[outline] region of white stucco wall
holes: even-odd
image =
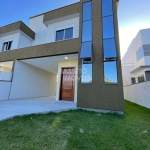
[[[150,108],[150,81],[146,82],[145,82],[137,84],[124,87],[124,97],[125,99],[140,105],[145,107]]]
[[[44,15],[43,15],[33,18],[30,19],[29,27],[36,33],[35,38],[36,39],[32,42],[32,46],[46,43],[47,31],[48,31],[47,27],[43,24],[43,19]]]
[[[0,81],[0,100],[8,100],[10,90],[11,84],[11,82],[6,82]]]
[[[123,86],[130,85],[131,83],[131,76],[130,72],[133,70],[134,66],[122,66],[123,82]]]
[[[142,41],[143,45],[145,45],[150,44],[150,27],[149,29],[145,29],[141,30]]]
[[[32,45],[33,40],[28,37],[28,36],[21,32],[20,32],[18,44],[18,48],[28,47]]]
[[[55,42],[56,36],[56,31],[59,30],[68,28],[73,27],[73,38],[78,38],[79,36],[79,17],[75,17],[75,18],[70,19],[58,22],[48,25],[48,29],[46,42],[48,43]]]
[[[75,67],[76,71],[75,85],[74,98],[74,102],[77,102],[77,90],[78,78],[77,80],[78,76],[78,60],[72,60],[68,61],[63,61],[59,62],[58,67],[58,73],[57,86],[56,97],[56,101],[59,101],[60,88],[61,80],[61,69],[64,67]]]
[[[0,71],[0,80],[7,81],[11,81],[12,75],[12,74],[13,73],[9,72]]]
[[[144,57],[145,59],[145,65],[150,65],[150,56],[146,56]]]
[[[78,38],[79,36],[79,17],[75,17],[68,19],[64,19],[63,22],[61,18],[55,19],[55,21],[51,20],[51,23],[47,26],[43,23],[43,19],[44,15],[40,15],[42,16],[38,16],[34,18],[32,18],[31,17],[29,26],[36,34],[35,39],[32,43],[32,46],[41,44],[55,42],[56,32],[58,30],[66,28],[73,27],[74,29],[73,38]]]
[[[12,86],[9,99],[29,98],[36,97],[40,97],[55,96],[56,94],[56,75],[44,70],[38,68],[25,63],[20,61],[16,61],[14,71],[12,82]]]

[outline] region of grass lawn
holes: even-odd
[[[150,150],[150,110],[132,103],[125,101],[125,108],[126,106],[125,116],[116,115],[108,114],[99,114],[94,112],[90,112],[81,110],[70,111],[57,114],[53,113],[50,113],[46,115],[33,115],[21,117],[17,117],[13,119],[2,122],[0,122],[0,150]]]

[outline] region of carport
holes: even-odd
[[[49,97],[44,97],[42,98],[36,98],[24,99],[10,100],[0,101],[0,121],[6,120],[7,119],[12,118],[16,116],[20,116],[32,114],[44,114],[50,112],[54,112],[58,113],[58,112],[71,110],[76,109],[76,103],[72,102],[64,101],[56,101],[53,99]]]

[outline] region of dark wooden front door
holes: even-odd
[[[75,68],[62,68],[61,75],[61,80],[60,95],[60,100],[73,101],[74,101],[74,88],[75,72]]]

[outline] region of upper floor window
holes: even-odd
[[[143,45],[137,52],[137,61],[139,61],[144,55]]]
[[[73,27],[69,28],[56,31],[56,41],[67,40],[68,39],[72,39],[73,37]]]
[[[113,3],[112,5],[112,0],[102,0],[102,17],[109,16],[109,15],[113,15],[113,5],[112,7]]]
[[[10,50],[11,49],[12,41],[7,41],[9,42],[4,42],[3,44],[2,51]]]

